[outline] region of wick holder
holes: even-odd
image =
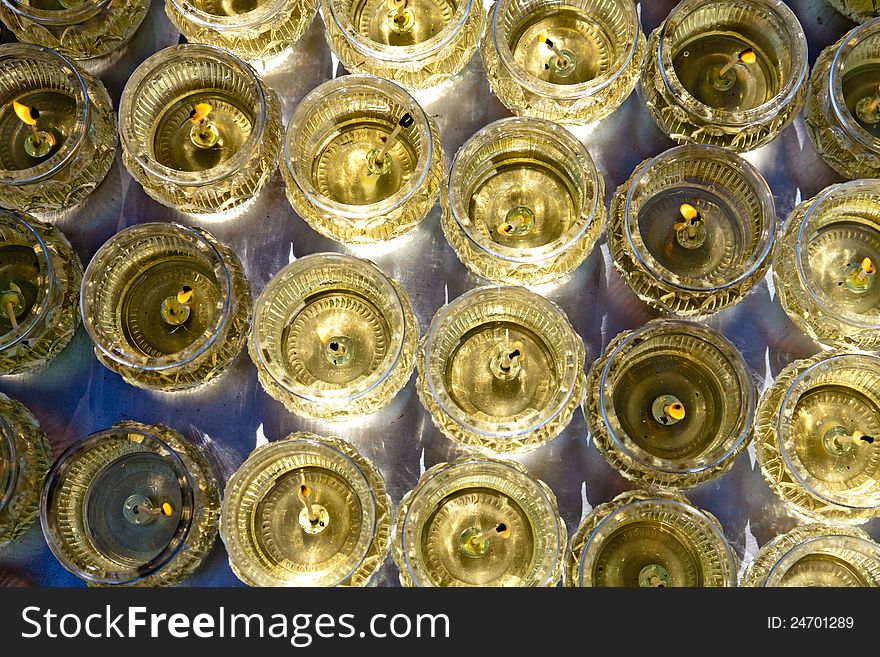
[[[799,113],[806,95],[808,70],[806,37],[794,13],[780,0],[725,0],[708,4],[700,0],[685,0],[674,7],[667,18],[651,35],[642,72],[642,86],[648,110],[662,131],[679,143],[698,143],[716,145],[742,152],[754,149],[774,139]],[[745,51],[755,54],[753,63],[737,62],[737,56]]]
[[[350,75],[325,82],[307,95],[294,111],[285,139],[285,166],[281,167],[288,199],[294,209],[312,228],[331,239],[348,243],[373,243],[395,238],[414,228],[435,205],[445,169],[445,157],[436,125],[408,93],[393,83],[368,76]]]
[[[637,10],[632,0],[576,0],[571,2],[527,0],[499,0],[489,12],[490,24],[482,38],[481,53],[490,86],[503,104],[515,114],[534,116],[562,123],[592,123],[610,114],[631,94],[638,80],[645,40],[640,28]]]
[[[507,118],[490,124],[479,131],[458,151],[453,162],[447,188],[441,198],[443,209],[441,224],[447,240],[463,263],[475,273],[494,282],[533,285],[549,282],[571,273],[588,256],[604,226],[604,181],[584,146],[567,131],[545,120],[529,118]]]
[[[131,227],[118,233],[101,247],[91,261],[84,274],[81,303],[84,324],[94,343],[96,356],[106,367],[119,374],[131,385],[155,390],[174,391],[198,386],[219,375],[239,352],[250,329],[251,292],[238,257],[204,230],[171,223],[149,223]]]
[[[405,292],[397,283],[383,274],[373,263],[350,256],[325,253],[299,258],[280,271],[267,285],[255,304],[254,330],[249,349],[264,389],[292,412],[302,416],[334,420],[349,419],[378,411],[395,396],[411,377],[419,335],[418,325]]]
[[[658,486],[684,488],[718,477],[732,467],[734,460],[750,440],[756,402],[755,387],[743,358],[721,334],[699,324],[675,320],[655,320],[634,331],[623,332],[611,341],[603,356],[594,363],[589,372],[584,410],[595,445],[607,462],[629,479],[648,487]]]
[[[220,494],[216,478],[205,456],[177,432],[165,426],[122,422],[72,445],[52,467],[43,490],[41,505],[41,524],[49,547],[65,568],[92,586],[170,586],[178,583],[193,573],[208,555],[216,536],[219,516]]]
[[[875,271],[880,261],[880,183],[870,180],[861,180],[832,186],[794,208],[784,224],[773,256],[775,285],[782,305],[791,320],[805,333],[822,344],[840,348],[880,349],[880,284]]]
[[[560,581],[567,538],[565,525],[558,513],[555,497],[547,485],[531,477],[520,464],[471,456],[433,466],[421,476],[415,488],[404,496],[398,509],[394,559],[400,571],[400,580],[403,586],[492,586],[553,587]]]
[[[607,236],[615,267],[627,285],[644,301],[655,308],[681,316],[705,316],[739,302],[766,275],[777,222],[771,190],[757,169],[737,155],[716,147],[688,145],[671,149],[639,165],[628,181],[619,187],[612,201]],[[692,210],[696,213],[689,225],[683,215]]]
[[[16,539],[31,525],[38,515],[40,493],[52,459],[50,447],[46,436],[36,419],[24,405],[0,393],[0,547]]]
[[[342,440],[301,432],[257,448],[229,480],[223,502],[221,535],[228,550],[231,568],[239,579],[252,586],[366,586],[371,583],[389,553],[391,536],[390,499],[380,472],[351,445]]]
[[[610,502],[595,507],[582,522],[571,542],[571,549],[566,560],[566,585],[574,587],[631,587],[654,588],[679,587],[731,587],[736,585],[738,562],[717,519],[709,513],[693,506],[681,495],[665,492],[661,495],[639,490],[622,493]]]

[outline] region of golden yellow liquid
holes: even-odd
[[[18,325],[27,324],[32,316],[34,305],[40,293],[40,289],[44,284],[40,258],[33,246],[6,243],[0,245],[0,296],[12,290],[16,299],[11,318],[8,309],[0,309],[0,335],[5,335],[13,330],[13,317]]]
[[[39,114],[36,125],[37,130],[51,134],[56,142],[44,156],[36,157],[27,152],[25,142],[32,134],[31,128],[19,119],[11,106],[11,102],[0,106],[0,135],[4,136],[0,143],[0,168],[9,171],[21,170],[33,167],[49,159],[57,153],[71,133],[77,112],[75,99],[69,94],[49,89],[31,91],[16,97],[16,101],[37,110]]]
[[[453,0],[407,0],[404,7],[393,6],[388,0],[363,0],[354,4],[352,11],[352,22],[359,34],[374,42],[394,46],[408,46],[426,41],[442,30],[452,19],[455,14],[458,3]]]

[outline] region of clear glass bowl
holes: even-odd
[[[618,188],[611,204],[607,237],[614,264],[626,284],[646,303],[661,310],[683,316],[705,316],[739,302],[767,274],[776,227],[776,213],[771,190],[757,169],[736,154],[719,147],[689,145],[673,148],[639,165],[627,182]]]
[[[163,49],[151,56],[134,71],[123,90],[119,111],[123,162],[131,174],[147,193],[162,204],[193,214],[216,213],[234,210],[255,197],[275,171],[280,150],[282,129],[279,103],[276,93],[268,88],[251,66],[221,48],[206,45],[184,44]]]
[[[0,547],[20,536],[38,517],[40,493],[52,459],[50,446],[46,436],[29,410],[20,403],[0,393]]]
[[[568,131],[546,120],[531,118],[507,118],[492,123],[481,129],[464,144],[453,160],[447,188],[441,198],[443,209],[441,225],[447,240],[463,263],[475,273],[497,283],[535,285],[552,281],[571,273],[588,256],[605,224],[604,181],[585,147]]]
[[[756,390],[746,363],[735,347],[719,333],[700,324],[678,320],[652,320],[637,330],[620,333],[590,369],[584,411],[594,443],[606,461],[626,477],[646,487],[687,488],[718,477],[730,469],[735,459],[750,441],[756,403]]]
[[[880,77],[880,17],[857,27],[823,50],[814,65],[805,112],[805,122],[814,145],[827,164],[846,178],[871,178],[880,176],[880,103],[877,82]]]
[[[224,497],[221,522],[221,535],[229,553],[230,567],[240,580],[251,586],[369,586],[388,554],[391,540],[390,499],[380,472],[351,445],[342,440],[301,432],[257,448],[229,480]]]
[[[172,586],[192,574],[208,555],[216,537],[219,517],[220,493],[215,475],[204,455],[177,432],[165,426],[123,422],[73,444],[53,465],[42,493],[40,513],[43,532],[52,551],[64,567],[91,586]]]
[[[880,349],[880,284],[875,270],[880,264],[880,182],[873,180],[861,180],[832,186],[794,208],[783,226],[773,257],[775,286],[783,307],[790,318],[803,332],[823,344],[836,347],[875,350]]]
[[[535,449],[558,435],[567,426],[584,396],[584,346],[562,309],[555,304],[524,288],[508,286],[491,286],[472,290],[439,309],[423,342],[419,363],[417,388],[420,399],[439,430],[451,440],[468,447],[489,452],[521,452]]]
[[[150,4],[150,0],[84,0],[76,3],[65,0],[1,0],[0,5],[0,19],[13,33],[19,41],[42,45],[74,59],[87,59],[106,55],[128,43],[144,19]]]
[[[875,17],[880,16],[880,11],[875,0],[827,0],[830,5],[843,14],[855,22],[863,22]]]
[[[775,538],[760,548],[744,574],[742,585],[756,587],[880,587],[880,545],[871,540],[869,535],[860,529],[825,525],[804,525]]]
[[[326,30],[325,35],[329,46],[347,70],[354,73],[367,73],[392,81],[408,89],[422,89],[442,83],[461,71],[473,56],[484,27],[484,17],[482,3],[472,0],[321,0]]]
[[[415,488],[404,496],[398,509],[394,559],[400,571],[400,581],[405,586],[434,587],[496,586],[537,587],[553,587],[560,581],[567,540],[565,525],[558,512],[555,497],[547,485],[531,476],[517,463],[474,457],[469,457],[433,466],[421,476]]]
[[[723,532],[721,525],[714,516],[693,506],[682,496],[666,492],[656,494],[645,491],[628,491],[593,509],[582,522],[571,542],[571,548],[566,561],[566,585],[574,587],[633,587],[654,588],[677,587],[736,587],[738,561]]]
[[[412,374],[419,337],[419,328],[405,291],[371,262],[350,256],[331,253],[319,253],[299,258],[285,267],[270,280],[255,304],[253,336],[248,345],[263,389],[297,415],[332,420],[345,420],[375,412],[386,405],[404,386]]]
[[[481,42],[481,53],[490,86],[504,105],[516,114],[534,116],[564,123],[591,123],[613,112],[630,94],[636,86],[644,53],[645,38],[641,31],[636,4],[631,0],[577,0],[570,2],[534,0],[499,0],[490,11],[490,24]]]
[[[651,35],[642,75],[642,87],[648,111],[663,131],[678,143],[701,143],[727,147],[741,152],[754,149],[774,139],[798,114],[806,97],[808,69],[807,41],[796,15],[780,0],[720,0],[708,3],[703,0],[684,0],[675,7],[664,22]],[[743,60],[742,53],[753,53]]]
[[[880,516],[880,364],[880,356],[868,354],[827,351],[810,358],[793,362],[781,371],[772,385],[763,394],[759,404],[755,429],[756,453],[764,477],[773,491],[798,515],[818,521],[854,524]]]
[[[28,215],[22,215],[0,209],[0,374],[16,374],[42,367],[69,344],[79,325],[79,293],[82,274],[82,267],[79,258],[62,232],[50,224],[39,221]]]
[[[0,46],[0,179],[0,203],[7,207],[29,212],[48,212],[68,209],[80,202],[97,187],[106,176],[115,157],[117,141],[116,120],[108,93],[101,82],[85,73],[66,57],[40,45],[8,43]],[[17,115],[14,103],[20,103],[25,119]]]
[[[445,170],[445,157],[436,125],[406,91],[393,83],[370,76],[352,75],[337,78],[320,85],[306,96],[293,113],[285,138],[283,175],[289,203],[312,228],[331,239],[351,243],[365,243],[385,241],[401,235],[415,227],[435,205]],[[398,128],[394,141],[388,141]],[[407,116],[412,123],[404,127]]]
[[[200,385],[220,374],[240,351],[250,330],[251,300],[250,288],[238,257],[204,230],[171,223],[147,223],[121,230],[100,248],[84,273],[81,300],[83,322],[95,346],[95,353],[101,363],[124,378],[129,384],[154,390],[175,391]]]
[[[311,23],[317,10],[318,0],[165,0],[165,10],[172,23],[191,43],[202,43],[221,47],[248,61],[262,61],[277,55],[290,47],[301,38]]]

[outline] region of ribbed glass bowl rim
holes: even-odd
[[[10,332],[15,334],[12,340],[6,341],[8,334],[0,337],[0,354],[18,344],[32,335],[38,325],[50,309],[49,304],[54,297],[56,284],[55,279],[55,269],[46,244],[42,237],[24,215],[13,211],[0,208],[0,225],[7,224],[33,242],[41,268],[40,276],[41,282],[39,293],[33,305],[39,305],[39,311],[33,313],[27,325],[19,325],[19,330]],[[0,242],[0,249],[6,244]]]
[[[620,523],[619,519],[621,515],[632,509],[647,505],[656,505],[660,504],[673,507],[673,510],[694,520],[715,539],[716,547],[723,547],[725,560],[730,570],[729,575],[735,579],[736,575],[735,566],[736,560],[733,550],[723,532],[712,518],[704,511],[688,502],[657,496],[634,500],[612,510],[603,518],[591,532],[585,543],[582,551],[578,560],[578,571],[577,580],[580,587],[584,587],[584,580],[585,566],[588,560],[593,560],[601,546],[594,541],[598,533],[607,526],[613,526],[617,521],[622,527],[632,521]]]
[[[556,257],[574,245],[589,229],[596,217],[601,200],[599,195],[600,175],[586,147],[567,130],[548,120],[529,117],[506,117],[485,126],[467,140],[454,157],[448,178],[447,192],[452,217],[464,236],[478,249],[496,258],[515,263],[532,263]],[[577,219],[566,233],[549,243],[539,247],[519,247],[503,245],[486,238],[474,229],[467,210],[469,200],[463,194],[467,189],[464,183],[462,169],[466,161],[473,157],[483,143],[509,136],[522,137],[534,134],[544,139],[554,141],[563,150],[568,150],[581,166],[581,171],[592,187],[592,200],[587,196],[585,188],[578,190],[587,207],[582,207]]]
[[[113,361],[129,368],[142,371],[162,371],[187,365],[202,355],[218,341],[230,319],[234,292],[231,274],[224,257],[215,244],[212,236],[206,231],[172,222],[150,222],[127,227],[108,239],[97,251],[83,274],[80,298],[80,309],[84,325],[94,345],[106,356]],[[117,343],[109,343],[95,331],[91,321],[94,303],[88,292],[89,286],[97,286],[104,277],[108,256],[112,256],[111,250],[124,240],[134,242],[149,240],[152,235],[175,232],[178,236],[191,241],[212,261],[214,272],[220,272],[217,282],[220,295],[217,305],[217,316],[215,322],[203,333],[202,337],[179,352],[159,358],[142,356]]]
[[[213,14],[200,8],[191,0],[167,0],[186,20],[196,25],[220,31],[225,30],[235,30],[247,28],[255,28],[254,36],[260,32],[275,27],[272,21],[288,4],[293,4],[296,0],[273,0],[261,5],[250,11],[241,14],[227,15]]]
[[[543,96],[572,99],[595,95],[615,82],[630,66],[638,50],[639,43],[643,38],[637,9],[632,0],[615,0],[626,11],[631,34],[631,45],[622,58],[618,58],[617,67],[596,78],[576,84],[568,85],[555,84],[533,77],[516,62],[508,42],[503,39],[499,40],[498,27],[499,18],[515,0],[498,0],[493,8],[490,28],[493,45],[503,66],[518,83],[537,94]],[[563,0],[547,0],[547,6],[554,4],[564,5]]]
[[[762,175],[751,163],[728,149],[704,144],[687,144],[671,148],[644,162],[634,175],[625,195],[623,225],[626,238],[633,256],[639,264],[659,280],[675,288],[700,293],[711,293],[728,289],[747,279],[763,266],[771,252],[775,239],[777,218],[771,189]],[[640,184],[653,169],[665,165],[668,161],[677,159],[695,161],[699,160],[717,164],[723,163],[726,167],[737,172],[742,178],[750,183],[750,187],[763,209],[762,216],[763,231],[760,248],[755,251],[747,268],[735,277],[721,284],[710,287],[702,287],[684,284],[678,275],[664,267],[645,249],[638,228],[638,213],[635,207],[635,196]]]
[[[47,476],[41,493],[40,506],[40,521],[43,534],[51,551],[66,569],[79,577],[95,584],[123,586],[135,583],[157,573],[183,551],[192,528],[192,522],[195,511],[195,489],[191,474],[175,450],[147,428],[120,428],[102,429],[69,446],[53,464]],[[107,439],[120,438],[131,441],[130,434],[136,434],[140,439],[132,441],[150,447],[150,451],[166,459],[178,476],[182,495],[182,510],[188,510],[189,514],[181,513],[180,525],[168,547],[150,562],[141,567],[132,567],[132,572],[118,571],[111,575],[125,575],[116,579],[111,576],[99,577],[71,561],[58,545],[66,542],[55,532],[54,524],[49,517],[50,506],[64,484],[64,477],[77,458]]]
[[[513,432],[488,426],[481,426],[471,421],[460,407],[452,401],[443,382],[436,380],[430,364],[433,359],[433,346],[441,330],[448,330],[451,320],[457,312],[466,311],[469,306],[485,302],[486,298],[502,293],[508,298],[517,297],[518,301],[527,305],[540,307],[546,318],[552,318],[562,334],[567,337],[568,346],[576,359],[578,352],[577,343],[581,339],[575,332],[565,312],[553,302],[523,287],[510,285],[486,285],[469,291],[443,306],[435,315],[425,338],[422,366],[430,394],[443,412],[457,424],[467,430],[483,436],[502,438],[511,438],[536,431],[560,415],[571,399],[583,366],[583,362],[575,362],[573,367],[566,368],[554,404],[543,410],[533,426],[524,427]],[[490,324],[492,319],[485,319],[478,326]]]
[[[403,302],[391,279],[371,261],[349,255],[332,252],[310,254],[297,259],[285,266],[271,278],[257,299],[254,308],[252,344],[260,366],[277,384],[296,397],[312,402],[323,403],[355,400],[369,394],[391,374],[400,361],[404,346],[407,327]],[[270,307],[274,296],[288,278],[301,274],[311,268],[329,265],[339,269],[354,269],[376,284],[378,293],[389,298],[394,311],[393,316],[387,319],[393,331],[389,343],[394,346],[388,352],[382,364],[356,387],[335,389],[326,391],[313,391],[306,386],[289,378],[278,375],[277,368],[266,362],[263,353],[261,319]],[[290,310],[300,308],[303,299],[298,299],[298,305]]]
[[[405,46],[392,46],[365,38],[356,29],[349,14],[345,9],[346,0],[326,0],[329,11],[329,18],[342,33],[349,44],[364,55],[378,60],[403,64],[417,63],[432,57],[456,39],[471,11],[482,11],[482,5],[474,0],[466,0],[458,3],[452,19],[437,34],[422,42]],[[352,0],[353,5],[360,0]]]
[[[25,43],[9,43],[0,45],[0,60],[38,60],[58,68],[72,83],[76,114],[70,135],[64,142],[56,153],[43,162],[29,168],[18,170],[0,170],[0,184],[14,186],[33,184],[50,178],[69,165],[76,155],[87,134],[91,121],[91,102],[85,81],[77,65],[70,59],[52,49],[40,45]]]
[[[350,74],[324,82],[307,94],[297,106],[290,120],[284,141],[284,163],[294,183],[313,205],[325,212],[348,218],[369,218],[390,212],[402,206],[418,193],[430,170],[433,159],[433,150],[442,146],[435,144],[427,115],[419,103],[403,88],[387,80],[364,74]],[[337,202],[321,194],[313,185],[309,173],[313,161],[305,162],[295,156],[295,142],[303,126],[320,106],[328,103],[330,96],[342,97],[360,90],[390,98],[395,102],[410,109],[418,125],[422,144],[420,156],[414,168],[414,173],[409,182],[392,195],[375,203],[360,205],[353,205]]]
[[[58,26],[75,24],[83,22],[94,16],[108,5],[112,0],[85,0],[80,4],[74,7],[55,10],[48,10],[31,6],[17,0],[0,0],[10,10],[19,15],[32,20],[38,24]]]
[[[828,304],[814,288],[806,271],[809,256],[808,249],[803,248],[807,226],[824,208],[825,204],[838,199],[832,197],[842,194],[846,195],[869,194],[874,196],[880,208],[880,181],[873,179],[861,179],[832,185],[823,190],[812,202],[798,225],[794,244],[796,268],[799,280],[812,302],[816,304],[823,312],[844,324],[865,329],[880,329],[880,318],[876,323],[865,322],[838,312],[833,306]],[[880,221],[876,227],[880,232]]]
[[[0,511],[5,510],[13,495],[17,484],[19,471],[18,458],[18,452],[15,442],[15,435],[12,427],[5,417],[0,416],[0,447],[4,447],[7,450],[9,459],[5,466],[7,469],[7,482],[5,487],[0,489]]]
[[[225,544],[233,543],[236,549],[230,550],[230,557],[240,550],[238,532],[229,530],[236,525],[230,520],[241,514],[243,505],[241,499],[259,473],[274,462],[286,457],[295,457],[303,454],[330,455],[334,459],[340,458],[362,481],[363,488],[369,492],[369,497],[365,499],[358,498],[364,510],[364,516],[372,518],[372,524],[367,529],[372,538],[364,547],[363,552],[350,571],[334,583],[325,586],[336,586],[348,580],[361,566],[368,555],[378,529],[378,506],[373,488],[362,468],[356,461],[329,442],[325,442],[305,433],[299,433],[269,443],[254,451],[230,477],[226,485],[221,508],[221,537]],[[263,572],[236,562],[236,569],[249,577],[253,575],[263,576]],[[261,500],[256,500],[252,507],[258,506]],[[292,468],[279,475],[291,472]],[[261,581],[260,586],[267,585]]]
[[[705,121],[726,126],[745,126],[767,120],[792,102],[806,81],[808,73],[808,47],[803,28],[792,10],[780,0],[720,0],[714,4],[729,4],[748,5],[762,13],[773,12],[790,31],[789,37],[796,42],[788,50],[792,57],[791,73],[785,83],[776,95],[756,107],[740,111],[721,110],[702,103],[687,91],[678,78],[673,65],[669,33],[670,29],[685,21],[689,13],[708,5],[705,0],[682,0],[670,13],[658,29],[659,34],[657,52],[648,55],[656,58],[657,67],[665,88],[690,114],[695,115]]]
[[[174,184],[199,186],[210,184],[234,175],[242,170],[255,152],[261,147],[266,124],[268,120],[268,104],[261,79],[250,65],[227,50],[213,45],[184,43],[162,49],[150,56],[137,67],[126,82],[120,101],[119,112],[119,133],[124,150],[146,171],[157,178]],[[252,90],[256,98],[256,104],[252,130],[237,152],[222,164],[205,171],[180,171],[159,163],[149,155],[151,148],[143,148],[136,137],[133,119],[141,88],[148,80],[176,63],[193,60],[219,63],[245,77],[252,86]]]
[[[806,367],[788,386],[780,404],[776,424],[776,432],[777,444],[787,469],[800,485],[812,495],[825,502],[844,508],[856,510],[868,510],[880,508],[880,481],[874,495],[876,503],[872,505],[852,504],[849,499],[843,499],[837,494],[830,495],[820,493],[808,482],[811,478],[796,453],[792,454],[786,447],[786,441],[791,439],[791,418],[795,405],[805,391],[809,391],[809,377],[836,368],[857,369],[861,367],[867,367],[875,369],[880,377],[880,357],[875,353],[853,351],[849,352],[832,352]]]
[[[696,322],[676,319],[655,319],[632,331],[611,351],[601,372],[599,384],[599,409],[602,422],[615,445],[630,458],[645,467],[668,474],[685,475],[706,471],[722,463],[737,452],[750,435],[756,411],[756,391],[747,366],[741,354],[722,334],[707,326]],[[652,457],[636,445],[631,449],[622,430],[615,432],[617,414],[613,410],[612,391],[615,381],[610,380],[610,370],[619,358],[626,358],[625,352],[635,341],[651,339],[656,334],[665,335],[673,332],[698,339],[707,344],[723,355],[741,385],[743,396],[743,408],[736,428],[723,443],[728,445],[724,452],[711,461],[698,466],[673,468],[669,459]]]
[[[870,39],[880,39],[880,16],[858,25],[841,38],[840,44],[834,52],[828,72],[829,88],[829,100],[834,113],[844,130],[853,138],[867,148],[875,152],[880,152],[880,140],[869,133],[852,115],[847,106],[843,90],[843,69],[846,63],[847,56],[860,44]]]
[[[550,498],[538,479],[529,474],[522,466],[502,460],[486,457],[473,456],[465,459],[439,464],[419,480],[414,488],[408,494],[408,508],[401,525],[398,537],[408,574],[416,587],[432,586],[430,582],[423,580],[420,575],[419,563],[407,548],[407,538],[412,535],[413,510],[418,504],[420,497],[429,486],[442,487],[456,481],[455,477],[467,477],[475,469],[483,475],[493,468],[506,475],[509,480],[516,480],[520,487],[536,495],[547,512],[546,517],[552,517],[556,530],[555,540],[556,552],[552,559],[544,558],[550,565],[558,562],[560,551],[564,549],[566,539],[564,527],[561,523],[555,501]],[[552,567],[542,582],[537,582],[529,585],[535,587],[548,586],[553,575]],[[482,488],[489,488],[484,483]]]
[[[821,550],[827,542],[844,543],[852,550],[874,558],[880,565],[880,545],[869,539],[843,534],[828,534],[808,537],[793,546],[777,559],[769,571],[763,585],[765,587],[775,587],[781,585],[781,579],[787,574],[788,570],[802,558],[816,553],[816,549]],[[863,547],[863,551],[858,549]]]

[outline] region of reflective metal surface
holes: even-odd
[[[49,436],[55,457],[69,444],[123,419],[169,424],[196,442],[209,444],[226,476],[237,467],[257,444],[300,430],[343,436],[380,467],[394,503],[413,487],[424,468],[458,455],[457,449],[436,430],[415,395],[414,378],[385,410],[367,420],[339,425],[298,419],[261,390],[250,358],[243,352],[225,375],[199,391],[168,394],[133,389],[97,362],[85,331],[80,329],[70,347],[38,374],[0,378],[0,391],[27,404]],[[407,288],[423,333],[439,306],[480,284],[458,261],[439,228],[439,204],[416,230],[392,244],[348,249],[316,234],[293,212],[285,197],[281,176],[277,173],[253,204],[241,216],[210,223],[170,211],[149,198],[123,169],[118,157],[105,182],[81,206],[55,219],[86,264],[101,244],[122,227],[149,221],[173,221],[203,226],[240,255],[257,295],[272,275],[294,257],[331,249],[370,258]],[[567,281],[537,290],[563,306],[586,345],[588,366],[619,331],[639,326],[657,314],[635,297],[612,270],[604,237],[589,258]],[[605,464],[589,439],[580,410],[565,432],[546,446],[519,459],[535,475],[547,482],[558,498],[561,514],[572,532],[587,509],[632,486]],[[690,500],[717,516],[740,557],[750,558],[758,546],[799,523],[785,511],[763,481],[750,447],[727,474],[688,493]],[[761,389],[791,360],[815,353],[820,348],[796,329],[781,310],[769,275],[744,302],[707,320],[741,350]],[[653,124],[636,92],[613,115],[593,126],[575,130],[606,178],[606,201],[640,162],[674,145]],[[799,200],[808,198],[839,178],[817,157],[800,116],[775,142],[745,156],[763,172],[773,190],[780,223]],[[449,157],[481,126],[509,114],[489,90],[478,54],[461,74],[442,87],[414,94],[437,119]],[[285,124],[298,100],[319,83],[341,73],[325,44],[321,17],[317,17],[296,49],[265,72],[265,80],[280,93]],[[83,585],[54,559],[36,525],[13,544],[0,549],[0,573],[33,585]],[[126,50],[112,62],[87,64],[104,80],[116,105],[127,78],[138,63],[158,49],[178,42],[179,37],[166,18],[160,0],[154,0],[148,18]],[[853,26],[821,0],[788,0],[808,34],[811,60]],[[237,585],[219,540],[206,566],[184,585]],[[672,0],[644,0],[641,4],[642,26],[647,34],[656,27],[676,2]],[[388,559],[381,585],[397,585],[397,571]],[[880,520],[865,526],[874,539],[880,538]]]

